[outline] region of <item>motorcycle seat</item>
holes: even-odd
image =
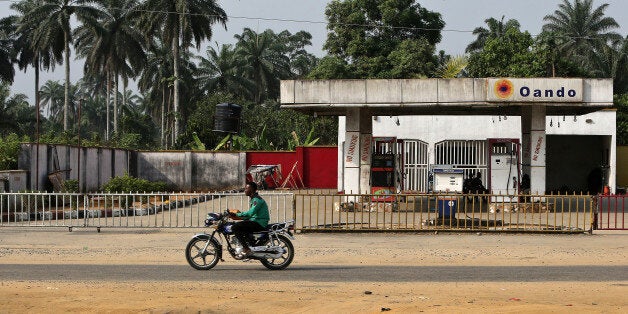
[[[276,230],[284,228],[286,224],[287,223],[284,222],[280,223],[276,223],[268,224],[266,229],[268,230],[266,231]]]

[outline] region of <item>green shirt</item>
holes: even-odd
[[[266,228],[270,219],[268,207],[266,202],[256,193],[256,194],[252,196],[249,202],[250,209],[246,212],[242,212],[235,214],[239,217],[249,220],[254,221],[261,225],[262,227]]]

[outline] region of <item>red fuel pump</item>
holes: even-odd
[[[401,175],[398,169],[401,165],[397,148],[399,143],[396,137],[374,137],[373,141],[375,145],[373,145],[374,149],[371,162],[371,193],[374,195],[372,201],[377,202],[389,202],[394,200],[394,196],[400,188]]]

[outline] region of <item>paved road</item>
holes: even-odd
[[[219,281],[242,280],[273,281],[351,282],[564,282],[568,281],[589,282],[609,282],[628,281],[628,266],[449,266],[320,266],[294,265],[283,271],[268,271],[260,264],[251,262],[238,265],[218,265],[210,271],[197,271],[186,265],[99,265],[79,264],[65,265],[19,264],[3,264],[0,268],[0,280],[49,280],[72,281],[184,281],[209,280]]]

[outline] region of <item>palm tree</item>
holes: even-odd
[[[125,110],[124,108],[129,107],[138,107],[138,106],[142,107],[142,112],[148,112],[146,107],[145,109],[144,104],[147,102],[145,102],[142,96],[134,93],[130,90],[124,91],[124,95],[121,95],[123,100],[125,100],[120,104],[121,110],[121,112]]]
[[[37,21],[30,20],[31,24],[23,18],[27,13],[36,8],[43,3],[43,0],[26,0],[12,4],[11,8],[19,13],[17,24],[18,26],[17,31],[16,50],[19,68],[25,70],[30,66],[35,69],[34,86],[35,94],[36,130],[36,141],[39,142],[39,129],[40,125],[39,120],[41,115],[40,108],[40,69],[48,70],[54,69],[55,65],[63,60],[61,50],[55,51],[53,42],[41,41],[37,47],[33,42],[33,33],[38,25]]]
[[[4,81],[5,82],[12,83],[14,78],[15,72],[13,65],[14,64],[15,56],[14,46],[15,40],[14,36],[15,32],[15,17],[6,17],[1,19],[0,20],[0,82]]]
[[[121,129],[124,134],[137,134],[141,138],[140,142],[144,144],[142,147],[147,148],[154,148],[154,144],[158,130],[153,120],[146,110],[146,104],[141,97],[137,95],[133,95],[129,93],[128,98],[129,102],[124,106],[121,107]]]
[[[160,39],[165,43],[169,43],[172,50],[173,64],[173,108],[175,116],[173,135],[177,139],[179,127],[179,85],[180,75],[179,71],[181,52],[181,48],[186,49],[194,41],[198,50],[202,40],[212,38],[212,25],[220,23],[226,28],[227,15],[222,8],[218,5],[216,0],[195,1],[191,0],[147,0],[144,8],[147,13],[144,17],[142,25],[148,35],[159,34]]]
[[[613,78],[613,88],[615,94],[621,94],[628,91],[628,36],[627,38],[613,45],[603,46],[601,51],[593,56],[591,61],[595,68],[593,73],[596,77],[607,78]]]
[[[186,117],[189,113],[185,110],[187,107],[175,114],[172,109],[173,105],[173,88],[175,80],[173,73],[173,60],[171,50],[168,46],[162,45],[160,40],[156,40],[156,43],[149,48],[146,64],[143,67],[138,82],[138,87],[140,91],[144,96],[147,103],[153,105],[147,110],[156,122],[161,120],[161,123],[155,123],[161,125],[162,137],[162,146],[167,147],[168,143],[174,143],[176,139],[173,132],[174,128],[175,118]],[[194,76],[198,71],[194,62],[195,57],[188,52],[184,51],[181,55],[178,80],[182,82],[180,90],[181,97],[189,103],[194,103],[202,96],[201,89],[197,86],[195,77]],[[168,139],[165,135],[170,135]]]
[[[622,41],[621,45],[619,46],[617,59],[615,59],[614,74],[614,92],[617,94],[624,93],[628,93],[628,35]]]
[[[469,62],[469,58],[465,55],[454,56],[456,57],[447,58],[446,62],[444,63],[436,70],[435,77],[444,78],[452,78],[463,77],[466,75],[465,70]]]
[[[56,123],[63,123],[64,91],[64,86],[59,83],[59,81],[48,80],[42,87],[40,91],[41,97],[41,104],[42,108],[45,112],[44,116],[47,116],[51,122]]]
[[[238,40],[236,47],[238,56],[245,62],[244,75],[254,82],[255,87],[252,93],[254,97],[253,99],[256,104],[260,104],[265,95],[272,97],[278,93],[278,84],[280,79],[286,77],[290,76],[290,66],[288,58],[280,52],[283,52],[279,47],[277,37],[271,30],[267,30],[259,34],[248,28],[245,28],[242,34],[233,36]]]
[[[170,107],[172,90],[172,60],[173,62],[171,51],[166,45],[161,44],[161,41],[157,40],[155,44],[151,46],[147,56],[147,61],[142,70],[138,83],[138,87],[141,93],[145,95],[145,99],[148,103],[154,105],[149,109],[149,113],[155,121],[160,121],[161,140],[160,144],[165,147],[166,145],[166,120],[165,120],[167,109]]]
[[[103,71],[109,73],[107,85],[107,95],[113,94],[113,133],[118,131],[118,79],[121,75],[126,85],[129,77],[134,76],[137,71],[146,60],[146,54],[144,50],[143,36],[135,26],[136,22],[140,15],[137,0],[99,0],[96,5],[102,13],[101,18],[97,20],[90,20],[75,31],[76,45],[86,59],[85,67],[90,73]],[[111,93],[111,80],[114,80],[114,91]]]
[[[253,89],[254,85],[253,81],[243,76],[241,72],[244,66],[232,45],[224,44],[216,48],[210,47],[206,50],[207,58],[199,56],[199,69],[197,75],[199,82],[199,86],[205,93],[222,92],[230,93],[236,95]]]
[[[19,127],[15,120],[15,116],[11,112],[13,107],[20,101],[18,100],[16,101],[15,97],[21,97],[24,95],[20,94],[10,97],[10,89],[8,84],[0,82],[0,135],[5,135],[12,132],[19,132]]]
[[[135,26],[140,14],[137,1],[133,0],[98,0],[96,3],[97,7],[102,13],[99,19],[87,19],[84,25],[75,30],[76,45],[80,55],[86,58],[85,68],[86,72],[93,73],[105,72],[107,80],[107,99],[110,99],[112,77],[115,84],[113,95],[113,131],[117,133],[118,119],[118,77],[122,76],[125,83],[130,76],[134,76],[138,68],[145,62],[146,56],[143,44],[143,36]],[[109,129],[109,123],[107,122],[107,130],[105,138],[108,139]],[[107,112],[109,112],[109,106],[107,100]],[[106,120],[109,121],[109,113]]]
[[[64,54],[65,78],[63,116],[63,127],[64,131],[68,131],[68,114],[70,103],[70,45],[72,42],[72,34],[70,22],[70,17],[75,16],[79,22],[83,22],[87,19],[92,19],[97,17],[99,13],[97,9],[89,5],[89,0],[44,0],[31,10],[26,13],[23,18],[23,24],[33,28],[32,39],[32,47],[37,50],[51,49],[57,54],[62,50]]]
[[[519,22],[514,19],[510,19],[504,23],[505,16],[502,16],[499,21],[492,17],[485,20],[485,22],[489,28],[487,29],[483,27],[478,27],[473,30],[472,34],[478,37],[466,47],[466,52],[472,52],[477,51],[482,49],[489,38],[498,38],[504,36],[507,30],[513,28],[519,30],[520,26]]]
[[[26,94],[18,94],[10,95],[10,89],[8,84],[0,83],[0,135],[5,135],[12,132],[22,135],[26,134],[30,136],[34,135],[35,131],[35,108],[29,105]]]
[[[593,10],[592,4],[592,0],[576,0],[573,4],[567,0],[563,0],[558,9],[551,15],[546,15],[543,20],[547,22],[543,27],[543,31],[551,33],[557,36],[558,47],[567,57],[577,62],[582,66],[589,70],[595,71],[592,59],[595,55],[603,52],[605,46],[620,41],[622,37],[611,30],[619,27],[618,23],[612,18],[603,16],[608,4],[603,4]]]
[[[105,135],[106,126],[105,89],[104,75],[86,75],[76,83],[74,97],[80,99],[81,110],[80,119],[77,124],[80,128],[81,134],[85,134],[93,140],[99,142]]]

